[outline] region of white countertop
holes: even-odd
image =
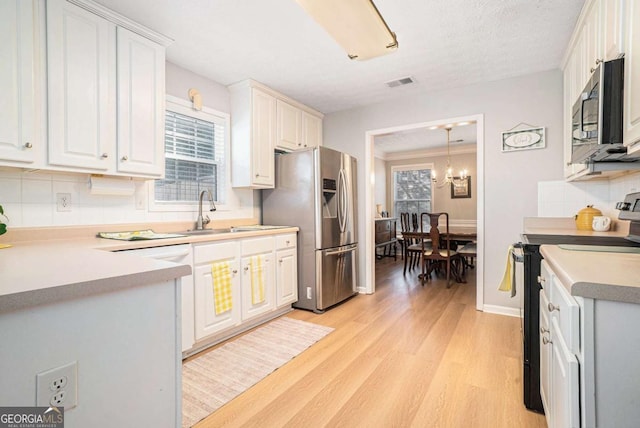
[[[146,284],[158,283],[188,275],[191,271],[191,267],[170,262],[146,258],[123,252],[112,252],[123,250],[234,239],[246,237],[298,232],[297,227],[279,229],[246,231],[154,240],[134,241],[121,241],[91,237],[68,239],[24,240],[12,243],[10,248],[0,249],[0,313],[77,297],[81,297]]]
[[[640,254],[565,250],[555,245],[542,245],[540,249],[542,255],[571,295],[590,298],[640,304]]]

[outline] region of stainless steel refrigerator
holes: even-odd
[[[275,188],[262,190],[262,215],[264,224],[298,226],[300,230],[298,234],[298,300],[293,307],[321,312],[355,294],[357,281],[357,238],[356,159],[347,154],[323,147],[311,149],[276,155]]]

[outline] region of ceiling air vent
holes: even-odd
[[[416,82],[412,76],[402,78],[386,82],[386,85],[391,88],[392,88],[409,84]]]

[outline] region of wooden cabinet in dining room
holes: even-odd
[[[375,245],[377,256],[396,256],[397,234],[396,236],[397,218],[377,218],[375,221]]]
[[[40,90],[41,65],[39,43],[39,20],[37,2],[30,0],[3,0],[0,4],[0,56],[3,60],[0,69],[0,92],[2,99],[0,106],[0,165],[34,168],[42,167],[42,158],[45,152],[44,141],[42,134],[44,127],[39,121],[38,101],[41,97]]]
[[[63,170],[155,178],[162,177],[164,170],[164,78],[165,46],[170,42],[165,37],[146,29],[132,25],[130,21],[92,2],[75,1],[47,1],[47,50],[48,96],[48,164]]]

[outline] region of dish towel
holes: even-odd
[[[507,292],[510,291],[514,294],[512,290],[513,288],[513,277],[512,273],[513,267],[513,256],[512,258],[513,245],[509,245],[507,253],[507,257],[504,275],[501,283],[498,290]]]
[[[223,313],[232,309],[233,304],[232,299],[232,288],[230,266],[228,261],[212,263],[211,268],[214,296],[214,306],[216,315]]]
[[[263,270],[264,262],[264,255],[257,255],[251,257],[251,288],[252,304],[256,304],[264,302],[265,298],[264,283],[264,274]]]

